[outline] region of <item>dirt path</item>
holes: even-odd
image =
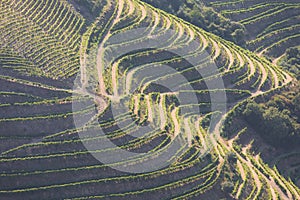
[[[177,113],[178,109],[176,106],[176,108],[172,110],[171,115],[172,121],[173,119],[174,127],[174,139],[178,134],[179,136],[180,130],[180,126],[179,122],[177,118]]]
[[[262,57],[264,53],[269,49],[267,48],[264,49],[258,53],[256,54],[260,57]]]
[[[286,55],[287,54],[284,54],[279,57],[273,60],[272,63],[273,65],[278,66],[278,61]]]
[[[259,177],[261,177],[267,182],[270,187],[271,190],[276,190],[282,199],[287,200],[289,199],[282,191],[278,185],[273,181],[267,177],[266,177],[264,173],[260,172],[255,165],[253,165],[251,161],[248,158],[246,159],[237,152],[235,151],[233,147],[233,143],[237,138],[239,136],[236,136],[236,137],[229,141],[228,140],[228,144],[221,138],[220,137],[220,142],[224,145],[226,145],[226,148],[230,151],[235,153],[239,161],[240,162],[246,165],[250,171],[258,189],[262,187],[262,184]],[[251,148],[251,146],[250,144],[248,145],[242,149],[242,153],[245,155],[247,155],[247,150]]]
[[[244,60],[239,53],[235,51],[236,56],[237,55],[240,65],[240,67],[244,66],[245,65],[245,61]]]
[[[234,57],[230,50],[224,45],[222,45],[226,52],[229,58],[229,63],[227,68],[226,71],[229,71],[233,65],[234,63]]]
[[[165,17],[166,21],[165,31],[166,30],[167,30],[171,28],[172,24],[172,22],[169,17]]]
[[[271,192],[272,198],[272,200],[277,200],[277,196],[274,189],[273,188],[269,183],[269,188]]]
[[[171,26],[172,25],[170,19],[167,17],[163,15],[159,15],[161,14],[155,10],[151,9],[154,20],[154,24],[152,28],[151,29],[149,37],[156,36],[154,35],[159,35],[160,33],[166,31],[164,30],[168,30]],[[163,24],[160,23],[163,21]]]
[[[281,198],[282,199],[287,200],[292,198],[289,198],[284,194],[280,188],[275,182],[275,181],[271,179],[271,180],[267,178],[264,174],[259,171],[258,171],[261,177],[262,176],[265,180],[270,186],[272,189],[277,191]],[[253,177],[256,181],[256,184],[259,180],[259,177],[257,173],[256,174],[253,169],[256,169],[256,167],[252,164],[250,160],[246,160],[239,155],[238,155],[240,159],[241,160],[246,164],[251,171],[255,173],[252,173]],[[243,149],[244,153],[246,153],[245,150],[246,149]]]
[[[258,65],[260,69],[262,74],[261,81],[260,86],[259,84],[258,90],[262,90],[261,89],[263,85],[267,79],[268,77],[268,73],[263,65],[259,62],[257,62]]]
[[[251,59],[248,58],[250,57],[246,57],[248,63],[250,68],[250,74],[247,76],[249,77],[253,76],[255,73],[255,68],[254,64]]]
[[[108,105],[107,106],[107,102],[101,97],[97,95],[95,95],[94,100],[97,106],[98,113],[102,113]]]
[[[270,72],[271,72],[274,79],[274,86],[276,89],[279,85],[279,82],[278,77],[276,73],[273,69],[269,67]],[[287,84],[291,82],[293,79],[289,74],[283,71],[281,72],[285,75],[285,79],[283,84]],[[284,54],[279,57],[273,60],[272,63],[274,66],[278,66],[278,61],[286,55]],[[262,55],[266,49],[257,54],[260,57],[262,57]]]
[[[279,85],[279,82],[278,77],[275,71],[274,70],[274,69],[269,68],[270,72],[271,72],[274,79],[274,86],[276,89]],[[284,72],[281,73],[284,73],[286,77],[284,81],[284,84],[287,84],[293,80],[293,78],[291,76]],[[272,63],[273,65],[278,66],[278,62],[281,58],[285,56],[285,54],[284,54],[279,57],[273,60]],[[264,53],[264,52],[268,50],[268,48],[267,48],[263,50],[257,54],[260,57],[262,57]]]
[[[262,182],[261,182],[259,177],[255,169],[256,169],[248,158],[247,156],[247,160],[243,159],[242,162],[248,166],[248,168],[250,171],[255,182],[255,184],[258,190],[260,190],[262,187]],[[242,151],[244,155],[247,155],[247,152],[251,147],[250,143],[249,145],[245,146],[247,147],[242,148]],[[233,148],[232,145],[231,148]]]
[[[144,20],[147,16],[147,12],[145,7],[143,6],[145,5],[140,4],[140,8],[141,8],[142,15],[139,21],[140,22]]]
[[[132,15],[134,13],[135,9],[135,7],[133,1],[127,1],[129,5],[129,9],[127,17],[129,15]]]
[[[176,22],[178,30],[178,35],[174,42],[175,43],[181,39],[183,37],[184,33],[184,28],[181,23],[177,22]]]
[[[219,122],[215,129],[215,133],[216,137],[212,137],[212,133],[211,136],[210,136],[214,147],[217,147],[218,144],[217,141],[223,146],[230,152],[232,152],[236,155],[238,160],[242,163],[248,167],[252,175],[252,177],[255,182],[258,189],[262,187],[262,182],[261,182],[259,177],[262,177],[273,189],[277,191],[281,198],[285,200],[290,199],[292,199],[289,194],[288,197],[286,196],[278,185],[273,181],[267,177],[264,173],[260,172],[254,164],[252,164],[251,160],[247,159],[246,159],[237,152],[235,150],[233,147],[233,141],[237,139],[238,136],[237,136],[231,140],[225,142],[225,140],[219,136],[221,126],[221,122]],[[250,147],[250,144],[242,149],[243,154],[247,156],[247,151]],[[219,157],[223,157],[219,154],[221,154],[218,149],[217,152],[219,155]],[[225,115],[221,118],[224,119],[226,115]],[[220,158],[223,160],[224,162],[224,158]]]
[[[112,85],[113,95],[114,99],[118,100],[119,99],[118,86],[118,68],[119,62],[115,62],[112,67]],[[126,81],[125,90],[125,94],[129,94],[132,77],[135,72],[135,70],[131,70],[127,75],[126,78],[125,83]],[[144,20],[147,16],[147,12],[145,8],[142,4],[138,5],[140,6],[142,14],[140,18],[138,23],[139,23]],[[124,5],[122,0],[119,0],[120,9],[118,10],[118,14],[113,24],[115,24],[118,20],[120,17]],[[131,0],[130,2],[132,3]],[[159,17],[158,15],[157,17]],[[108,33],[107,35],[109,35]]]
[[[233,147],[233,141],[237,138],[235,138],[228,142],[229,145],[227,146],[228,150],[233,151],[235,152],[238,158],[239,162],[243,162],[249,168],[258,188],[263,186],[262,185],[262,184],[260,180],[259,181],[259,176],[263,177],[263,178],[268,184],[270,188],[272,199],[277,199],[276,196],[275,189],[278,194],[279,194],[281,199],[293,199],[293,197],[291,193],[287,191],[287,195],[285,194],[271,176],[270,180],[266,175],[262,173],[254,166],[250,160],[246,160],[236,152],[235,151]],[[267,71],[266,70],[262,65],[261,63],[258,63],[262,71],[263,75],[262,80],[266,80],[268,75]],[[278,79],[276,74],[273,69],[272,71],[271,71],[275,79],[275,85],[276,89],[279,86],[278,81]],[[247,147],[243,148],[243,152],[246,156],[247,152],[246,152],[249,147]],[[263,93],[262,91],[258,91],[257,94],[253,92],[253,95],[258,95]],[[290,76],[286,82],[286,84],[293,79]],[[223,145],[227,145],[226,144],[221,138],[220,140]],[[297,192],[293,193],[296,194],[297,198],[299,198],[299,196]],[[253,64],[254,63],[250,64],[251,68],[253,68]],[[260,165],[258,161],[256,161],[258,165]],[[281,183],[281,185],[286,185],[283,183]],[[271,168],[271,171],[275,174]],[[258,173],[260,174],[258,176],[257,172]],[[277,180],[280,178],[276,178]],[[248,60],[249,62],[249,57]]]
[[[188,30],[190,38],[189,39],[187,43],[189,44],[191,42],[195,39],[195,31],[190,28],[191,27],[186,26],[186,27]]]
[[[131,84],[132,78],[134,74],[136,71],[137,70],[132,69],[134,70],[131,70],[127,73],[125,81],[125,93],[126,95],[130,94]]]
[[[113,74],[111,74],[112,82],[111,80],[112,84],[113,95],[116,99],[117,98],[119,97],[118,90],[118,68],[119,62],[115,62],[112,67],[111,73]]]
[[[237,166],[240,173],[243,181],[245,182],[247,177],[246,178],[246,174],[242,165],[240,161],[238,159],[237,162]],[[242,191],[244,185],[242,184],[241,184],[238,189],[235,197],[237,199],[239,199],[239,197]]]
[[[277,185],[274,180],[273,177],[269,177],[271,178],[267,181],[268,183],[270,191],[271,189],[272,198],[273,200],[277,200],[277,196],[274,189],[275,187],[276,189]],[[259,155],[257,155],[254,157],[257,164],[259,166],[262,168],[263,168],[263,165],[262,167],[259,161]],[[283,195],[285,195],[281,193],[281,197]],[[289,194],[288,196],[290,196]]]
[[[273,173],[270,175],[274,176],[279,183],[285,190],[287,193],[288,197],[285,196],[285,199],[290,200],[290,199],[294,199],[293,196],[289,190],[286,186],[285,183],[283,183],[281,179],[277,176],[275,172],[272,170],[271,172]],[[273,177],[272,176],[271,181],[272,184],[277,186],[277,185]],[[281,190],[280,188],[280,192],[281,196],[284,195],[285,195]]]
[[[86,88],[87,86],[87,80],[86,65],[86,59],[87,55],[85,50],[82,49],[84,47],[80,47],[81,49],[80,51],[81,53],[83,55],[80,55],[80,64],[81,80],[81,88]],[[85,52],[81,52],[81,51],[83,51]]]
[[[154,24],[150,32],[150,35],[156,32],[156,30],[160,22],[160,20],[161,20],[159,15],[158,12],[152,11],[152,15],[154,15]]]
[[[50,90],[61,91],[72,93],[76,93],[82,95],[87,95],[94,99],[95,102],[98,110],[98,113],[103,112],[103,110],[107,107],[107,103],[103,97],[99,96],[95,96],[95,94],[93,94],[89,93],[86,89],[87,85],[87,80],[86,59],[87,61],[86,47],[82,44],[87,41],[82,41],[80,47],[80,61],[79,59],[80,65],[80,75],[81,87],[76,90],[70,90],[57,88],[50,86],[43,85],[39,84],[38,87],[48,89]],[[102,57],[103,49],[103,42],[99,47],[97,58],[97,65],[103,65],[99,62],[101,61],[98,59]],[[28,144],[32,144],[40,142],[44,139],[42,138],[38,138],[40,139],[35,139],[30,143]],[[23,84],[37,87],[37,85],[25,81],[25,82],[21,83]],[[88,124],[94,120],[98,117],[98,115],[94,115],[86,124]],[[106,8],[110,8],[112,5],[110,1],[109,2],[106,6]],[[100,78],[99,83],[101,79],[101,83],[104,80]],[[100,90],[105,91],[105,87]],[[103,82],[101,85],[104,86]],[[16,82],[16,80],[13,81]],[[27,144],[22,144],[25,145]]]
[[[225,119],[226,115],[223,115],[218,123],[215,127],[213,133],[215,134],[209,134],[210,140],[212,144],[213,147],[217,153],[219,158],[220,163],[224,163],[224,156],[223,158],[224,152],[221,152],[218,148],[219,145],[218,142],[221,138],[220,137],[220,130],[222,125],[222,121]]]
[[[273,71],[275,70],[271,68],[273,67],[269,67],[269,69],[271,73],[274,80],[274,88],[278,88],[279,86],[279,82],[278,77],[275,71]]]
[[[105,50],[104,45],[109,38],[110,36],[110,30],[120,19],[124,5],[124,1],[123,0],[119,0],[118,3],[118,10],[117,15],[113,21],[111,26],[107,29],[109,29],[103,40],[99,46],[98,50],[96,63],[97,69],[98,78],[99,84],[99,90],[100,94],[105,95],[103,96],[108,96],[106,91],[106,87],[104,81],[103,73],[105,68],[104,58],[104,54]]]
[[[121,16],[124,8],[124,4],[125,4],[124,0],[118,0],[117,7],[118,5],[118,11],[116,16],[112,23],[112,26],[111,27],[117,23],[122,19]],[[107,35],[109,35],[108,33]]]
[[[166,120],[165,115],[166,115],[164,110],[165,106],[164,103],[164,99],[163,95],[160,95],[159,111],[161,125],[160,126],[161,130],[165,130]]]
[[[282,190],[275,181],[273,177],[269,177],[271,178],[269,180],[263,173],[262,175],[273,190],[277,190],[275,191],[279,194],[280,198],[281,199],[288,200],[293,199],[292,194],[291,195],[290,191],[286,190],[287,194],[288,195],[284,194],[284,192]],[[280,179],[276,178],[277,182],[278,180],[281,185],[282,185],[282,183]],[[272,172],[274,171],[272,170],[271,170]],[[259,163],[258,164],[259,166]]]
[[[151,100],[149,99],[152,98],[148,95],[145,96],[145,97],[147,104],[148,116],[148,120],[151,124],[153,121],[153,112],[151,104]]]
[[[81,81],[81,87],[82,91],[85,91],[85,89],[87,86],[87,82],[88,82],[86,66],[87,54],[87,46],[83,45],[86,43],[88,43],[88,38],[82,37],[82,39],[80,47],[80,63]],[[110,1],[108,1],[108,4],[104,6],[106,7],[103,9],[111,9],[112,5],[112,2]],[[104,16],[106,14],[102,13],[100,16],[100,18]]]
[[[119,21],[124,20],[129,16],[130,16],[135,12],[136,8],[133,2],[134,1],[129,0],[125,0],[124,4],[123,5],[123,9],[122,14],[123,14],[122,18],[120,14],[120,18],[116,19],[116,23],[121,22]],[[125,5],[126,3],[126,7],[125,9]]]
[[[198,135],[200,139],[200,141],[204,149],[207,150],[208,148],[207,149],[207,144],[206,144],[207,142],[204,138],[203,134],[200,128],[200,126],[201,116],[197,121],[196,119],[195,126],[195,127],[197,131]]]
[[[211,39],[212,45],[213,43],[214,48],[215,52],[214,50],[214,55],[212,59],[215,60],[220,56],[221,50],[219,46],[216,41]]]
[[[102,95],[107,96],[106,87],[104,81],[103,72],[105,67],[103,66],[104,64],[103,60],[104,50],[104,43],[102,43],[99,48],[98,50],[97,59],[96,65],[97,65],[98,76],[99,86],[99,90],[100,94],[104,94]],[[108,35],[103,39],[106,40],[109,38]]]
[[[204,51],[208,46],[208,42],[206,38],[201,34],[199,34],[201,40],[203,45],[202,48],[201,52],[202,51]]]
[[[220,163],[218,167],[220,173],[224,162],[225,151],[227,150],[236,154],[238,160],[237,165],[241,174],[242,179],[245,181],[247,178],[243,165],[247,166],[258,190],[263,187],[262,180],[265,180],[269,185],[273,199],[275,199],[276,195],[275,191],[279,194],[281,199],[292,199],[293,195],[288,192],[286,196],[273,178],[269,178],[257,168],[249,158],[246,159],[234,150],[232,142],[225,142],[219,135],[222,122],[221,122],[216,126],[215,133],[209,135],[212,145],[218,155]],[[108,31],[98,49],[97,62],[97,67],[98,73],[100,94],[107,95],[103,77],[104,64],[102,60],[104,55],[104,45],[110,36],[110,31]],[[160,128],[164,130],[167,122],[166,118],[167,114],[165,112],[164,98],[166,94],[161,94],[158,108],[159,110],[160,124]],[[118,63],[115,63],[112,67],[112,87],[114,96],[118,96],[117,78],[118,67]],[[174,138],[180,133],[180,122],[177,118],[177,107],[171,111],[171,117],[174,123]],[[183,122],[188,141],[189,146],[191,145],[192,137],[192,133],[190,127],[188,118],[184,118]],[[202,144],[207,149],[208,144],[200,130],[200,118],[195,122],[195,126]],[[118,0],[118,6],[119,6],[116,18],[114,19],[110,28],[119,21],[124,5],[123,0]],[[129,95],[131,83],[135,70],[131,70],[126,77],[126,93]],[[153,122],[153,112],[150,100],[150,96],[145,96],[148,109],[148,118],[149,122]],[[221,53],[220,47],[216,41],[211,40],[214,50],[213,60],[216,60]],[[262,74],[261,83],[259,89],[262,87],[262,83],[268,79],[268,72],[261,63],[258,63]],[[227,70],[230,70],[234,63],[234,56],[230,50],[223,45],[223,47],[229,57],[229,64]],[[254,75],[256,70],[253,61],[248,57],[246,57],[250,70],[249,76]],[[155,31],[161,20],[160,16],[157,12],[153,12],[155,20],[154,25],[151,32]],[[203,35],[199,33],[199,36],[202,42],[202,51],[209,45],[208,41]],[[139,107],[139,101],[138,96],[134,96],[134,112],[137,116]],[[271,73],[274,78],[274,86],[276,89],[279,85],[278,78],[274,70],[270,68]],[[147,12],[144,6],[140,5],[142,14],[141,14],[139,22],[143,20],[147,17]],[[181,24],[178,24],[178,36],[176,40],[180,39],[184,33],[184,29]],[[165,29],[169,29],[172,25],[172,20],[165,16]],[[241,66],[245,65],[245,61],[238,52],[234,52],[239,60]],[[98,101],[98,105],[105,105],[105,101],[101,98],[96,97],[95,101]],[[129,3],[129,13],[133,13],[135,7],[131,1]],[[195,37],[194,32],[190,29],[191,41]],[[250,146],[243,148],[243,153],[247,156],[247,149]],[[286,75],[287,78],[285,83],[291,81],[291,77]],[[86,77],[85,68],[82,72],[82,77]],[[253,93],[253,95],[258,95],[264,92],[258,91],[257,93]],[[85,58],[82,56],[82,62],[85,63]],[[273,175],[278,182],[276,175],[273,171]],[[99,107],[100,111],[103,107]],[[273,64],[276,63],[274,59]],[[261,55],[265,52],[261,52]],[[243,188],[239,188],[240,191]]]
[[[242,180],[245,181],[247,177],[243,167],[240,161],[238,159],[237,162],[237,166],[239,170],[239,171],[241,174]]]
[[[139,104],[139,100],[138,96],[135,95],[134,98],[134,108],[133,113],[137,116],[138,116]]]
[[[190,118],[184,118],[184,125],[187,137],[187,139],[189,147],[193,146],[192,145],[192,133],[190,128],[189,119]]]

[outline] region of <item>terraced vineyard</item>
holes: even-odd
[[[260,55],[267,55],[276,58],[280,57],[284,54],[286,49],[290,47],[300,46],[300,37],[299,33],[300,7],[299,1],[292,0],[284,1],[272,0],[267,2],[256,0],[239,0],[219,1],[213,0],[215,1],[202,1],[207,5],[211,6],[225,16],[234,21],[242,23],[246,28],[248,32],[248,38],[247,47],[251,50],[255,51]]]
[[[72,4],[62,0],[19,1],[3,0],[0,4],[1,37],[0,50],[0,151],[0,195],[1,199],[203,199],[231,198],[236,199],[300,199],[300,190],[292,181],[285,178],[274,168],[269,167],[257,156],[252,156],[247,147],[240,150],[236,149],[234,143],[239,137],[226,141],[219,136],[222,122],[236,105],[247,99],[284,87],[292,81],[291,76],[265,59],[257,55],[138,0],[125,0],[107,1],[93,23],[89,23]],[[230,181],[234,183],[232,190],[226,193],[221,188],[222,183]]]

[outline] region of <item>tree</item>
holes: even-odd
[[[263,107],[255,102],[249,102],[246,106],[244,112],[243,110],[243,115],[246,121],[251,125],[253,129],[257,131],[265,141],[274,146],[279,146],[287,144],[290,140],[295,134],[295,130],[291,116],[290,118],[291,111],[284,109],[284,103],[278,98],[274,100]],[[278,109],[278,100],[280,106],[282,106],[281,110]],[[299,99],[294,101],[300,101]]]
[[[259,127],[262,126],[263,112],[263,110],[260,105],[253,101],[250,101],[246,106],[245,111],[244,109],[243,114],[247,122],[251,125]]]
[[[279,112],[279,110],[278,109],[274,107],[270,107],[263,115],[263,124],[264,122],[263,131],[263,138],[264,138],[273,145],[276,146],[283,145],[287,140],[289,136],[293,134],[293,125],[288,115],[283,112]]]

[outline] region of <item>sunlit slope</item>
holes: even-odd
[[[61,65],[45,65],[30,54],[7,42],[1,49],[0,56],[1,69],[0,83],[0,127],[2,150],[0,161],[0,197],[13,199],[42,198],[167,199],[216,199],[228,195],[221,191],[221,182],[229,180],[233,181],[234,188],[229,195],[239,198],[252,199],[299,199],[299,189],[275,171],[250,155],[246,149],[241,152],[236,151],[232,145],[232,141],[226,142],[218,136],[220,122],[216,125],[214,131],[208,131],[208,124],[214,116],[218,121],[225,116],[226,112],[211,109],[212,103],[230,109],[243,99],[258,95],[285,85],[291,81],[291,77],[280,69],[252,53],[139,1],[120,0],[109,2],[104,9],[105,17],[99,17],[73,45],[67,41],[58,43],[75,54],[61,54],[66,58],[78,63],[74,67],[66,68]],[[152,172],[133,174],[115,170],[118,166],[132,166],[148,162],[157,156],[156,152],[166,152],[176,138],[181,142],[181,146],[172,157],[172,164]],[[9,31],[10,18],[3,14],[10,12],[12,23],[31,19],[23,30],[14,29],[13,35],[19,36],[32,29],[27,27],[35,23],[35,18],[24,17],[20,10],[12,10],[14,3],[4,0],[1,4],[1,20],[8,24],[2,27]],[[105,165],[93,157],[105,152],[118,153],[118,147],[134,153],[149,152],[148,157],[141,155]],[[103,62],[113,46],[125,50],[143,46],[149,38],[159,38],[164,35],[171,36],[159,41],[158,48],[140,48],[134,51],[129,51],[107,62]],[[34,40],[20,39],[20,44],[28,45],[28,51],[39,52],[41,57],[54,53],[59,46],[55,45],[47,51],[38,51]],[[170,88],[160,87],[151,83],[160,80],[169,81],[173,80],[182,74],[186,82]],[[99,144],[108,138],[117,146],[113,148],[98,146],[90,151],[83,144]],[[197,103],[187,101],[180,104],[176,101],[177,96],[196,93]],[[85,126],[74,126],[72,118],[86,116],[91,117]],[[144,31],[132,37],[118,39],[114,38],[131,30]],[[140,128],[150,123],[154,128],[140,137],[132,137],[140,132]],[[226,93],[227,99],[215,102],[210,95]],[[223,87],[207,87],[208,83],[213,83],[222,80]],[[164,65],[171,66],[172,70],[161,73],[160,67]],[[54,29],[61,33],[65,29],[53,22]],[[72,110],[72,104],[86,105],[76,110]],[[58,40],[53,32],[46,32],[54,41]],[[125,112],[119,107],[123,102],[129,109]],[[229,153],[233,153],[237,159],[233,161],[228,158]],[[191,58],[196,58],[193,65],[185,61]],[[45,34],[45,30],[35,29],[37,34]],[[76,27],[70,34],[80,35]],[[53,79],[70,77],[65,82]],[[40,73],[31,72],[37,76],[31,76],[28,70],[35,70]],[[74,92],[71,80],[77,80]],[[1,37],[6,38],[12,34],[1,33]],[[191,85],[193,90],[186,90],[184,85]],[[49,57],[55,64],[57,56]],[[153,71],[149,74],[146,68],[150,66]],[[175,56],[169,52],[182,52]],[[188,112],[183,113],[184,108],[190,108]],[[105,136],[97,134],[101,131],[105,132]],[[197,70],[207,73],[198,75]],[[48,78],[42,78],[45,73],[49,74]],[[38,1],[29,1],[28,6]],[[84,19],[77,13],[79,21]],[[116,114],[111,113],[112,106]],[[211,71],[213,65],[217,70]],[[199,108],[197,113],[192,111]],[[234,175],[228,176],[231,171]]]
[[[56,79],[73,76],[78,69],[79,63],[78,53],[80,42],[80,34],[82,33],[84,22],[85,21],[67,2],[58,0],[38,1],[21,1],[5,0],[1,2],[1,47],[7,47],[11,48],[19,55],[31,61],[36,66],[31,69],[27,69],[33,73],[37,71],[39,75],[45,76]]]

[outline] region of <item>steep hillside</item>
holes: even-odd
[[[6,0],[0,2],[1,39],[0,48],[0,144],[1,149],[0,166],[0,199],[88,199],[218,199],[222,198],[239,199],[300,199],[299,188],[261,160],[244,149],[237,151],[234,146],[235,138],[227,142],[219,136],[223,121],[235,105],[245,100],[283,87],[292,81],[292,77],[273,64],[257,55],[138,0],[125,0],[109,1],[98,8],[102,10],[97,17],[88,15],[89,7],[74,1],[47,0],[43,1],[22,1]]]
[[[254,50],[260,55],[267,55],[276,58],[284,54],[287,48],[292,47],[299,46],[300,42],[299,28],[300,12],[300,3],[296,0],[283,1],[273,0],[267,2],[258,0],[222,1],[208,1],[204,0],[203,2],[207,5],[212,7],[226,17],[243,24],[246,28],[248,32],[248,41],[247,46],[250,50]]]

